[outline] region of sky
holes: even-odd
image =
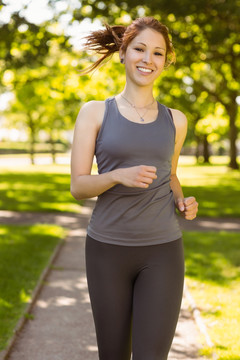
[[[0,12],[0,22],[10,22],[11,14],[16,11],[20,11],[20,14],[24,16],[28,21],[34,23],[39,24],[44,21],[50,20],[54,16],[54,11],[48,5],[48,0],[3,0],[3,3],[6,4]],[[101,28],[102,26],[99,20],[96,20],[92,22],[88,19],[84,19],[80,24],[78,21],[71,23],[72,18],[70,13],[65,13],[61,18],[59,22],[60,27],[64,30],[65,33],[71,37],[71,41],[75,47],[80,47],[82,42],[81,43],[81,38],[85,36],[89,31]],[[55,11],[57,12],[66,10],[69,5],[72,9],[80,7],[80,0],[60,0],[55,3]]]

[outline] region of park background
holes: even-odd
[[[124,85],[123,67],[116,54],[102,67],[91,75],[80,76],[80,70],[91,64],[98,56],[82,51],[83,38],[90,30],[103,27],[104,23],[128,25],[132,19],[141,16],[154,16],[169,27],[177,58],[176,64],[165,70],[155,85],[154,92],[156,99],[167,106],[183,111],[188,119],[188,134],[180,157],[178,173],[186,196],[194,195],[199,203],[199,216],[222,219],[233,218],[240,219],[240,174],[239,169],[240,155],[240,90],[239,74],[240,70],[240,2],[232,0],[204,0],[198,1],[182,0],[180,4],[177,0],[140,1],[46,0],[41,2],[25,0],[18,1],[4,0],[0,6],[0,210],[30,212],[81,212],[81,203],[71,198],[69,161],[74,124],[79,110],[84,103],[91,100],[103,100],[121,91]],[[239,335],[240,331],[240,261],[239,232],[205,232],[185,232],[186,280],[205,321],[214,345],[213,349],[203,344],[202,354],[211,358],[213,351],[222,359],[240,359]],[[56,244],[67,234],[61,227],[37,224],[33,226],[0,225],[0,272],[1,276],[0,315],[0,349],[6,347],[17,320],[23,314],[37,280]]]

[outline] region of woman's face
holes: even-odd
[[[125,53],[120,53],[120,57],[124,58],[127,80],[132,81],[136,84],[140,86],[147,86],[152,85],[155,80],[161,73],[163,69],[165,64],[166,50],[166,44],[163,36],[158,32],[152,29],[148,28],[139,33],[129,44]]]

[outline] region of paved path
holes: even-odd
[[[78,228],[80,223],[85,216],[88,222],[88,220],[92,210],[91,200],[88,200],[87,204],[83,207],[81,214],[65,212],[57,213],[31,212],[20,212],[4,210],[0,210],[0,224],[23,224],[44,223],[55,224],[69,228],[75,227]],[[183,230],[192,231],[218,231],[222,230],[226,231],[239,232],[240,230],[240,218],[218,218],[198,217],[192,221],[188,221],[179,216],[180,225]]]
[[[8,357],[9,360],[97,360],[97,348],[85,273],[84,249],[86,230],[93,203],[90,199],[82,209],[82,214],[42,214],[20,213],[4,211],[0,212],[1,223],[23,223],[28,224],[36,222],[45,223],[55,223],[66,227],[70,229],[69,235],[56,258],[31,311],[34,316],[34,320],[28,320],[21,331],[17,336]],[[191,314],[186,296],[184,296],[179,320],[170,355],[168,360],[189,360],[193,359],[197,360],[204,359],[198,356],[200,346],[199,333]],[[233,219],[228,219],[225,224],[220,220],[211,221],[207,219],[196,220],[192,222],[182,221],[182,228],[191,230],[199,227],[201,230],[222,229],[240,231],[240,224]],[[190,223],[195,223],[196,227],[191,228]],[[7,358],[0,355],[0,359]]]

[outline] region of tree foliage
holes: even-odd
[[[76,116],[76,112],[73,105],[78,101],[75,92],[80,83],[74,86],[71,80],[73,76],[77,77],[74,63],[71,67],[72,71],[68,71],[70,65],[74,60],[72,53],[72,49],[67,36],[50,31],[48,22],[40,25],[33,24],[28,21],[18,13],[13,13],[9,23],[2,24],[1,28],[0,49],[1,60],[0,63],[1,72],[0,79],[0,87],[2,92],[8,91],[14,93],[14,98],[10,103],[7,112],[7,118],[8,126],[17,125],[20,129],[24,129],[28,132],[29,138],[32,163],[34,163],[35,144],[37,140],[39,132],[44,129],[49,135],[49,140],[52,145],[52,149],[53,161],[55,158],[55,151],[54,147],[55,143],[62,131],[71,128],[73,123],[71,116]]]

